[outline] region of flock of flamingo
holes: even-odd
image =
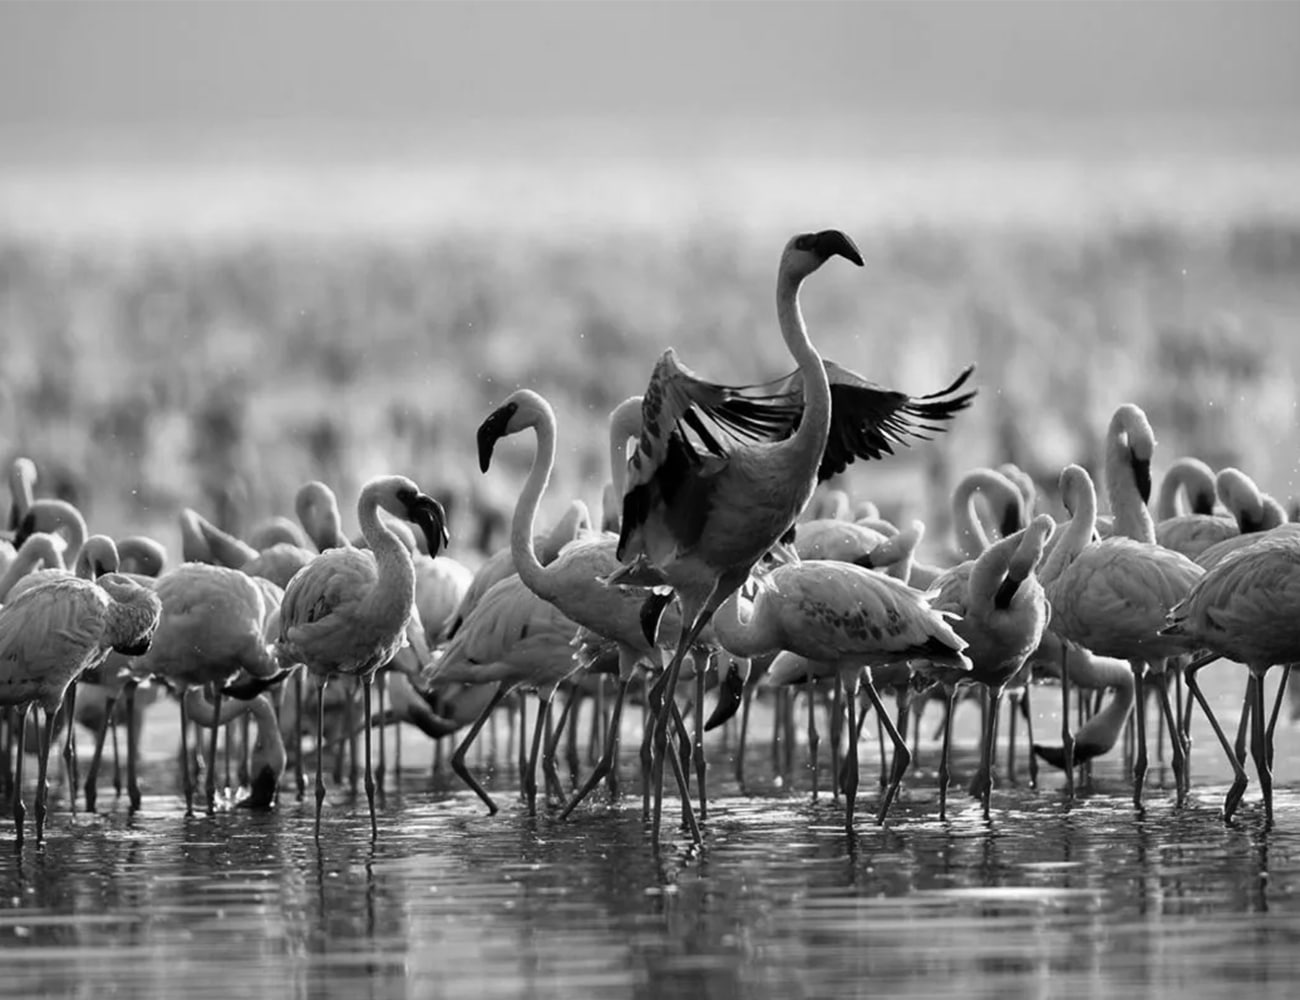
[[[535,522],[555,462],[558,430],[551,405],[531,389],[516,390],[480,424],[477,443],[484,474],[502,438],[532,430],[537,448],[512,519],[509,546],[472,570],[441,552],[449,540],[445,508],[406,476],[379,476],[359,492],[360,538],[346,539],[335,495],[319,481],[302,486],[295,501],[298,523],[279,517],[245,541],[221,532],[190,509],[181,513],[182,563],[168,569],[166,549],[150,538],[94,536],[73,504],[35,496],[36,467],[23,457],[12,465],[11,537],[0,557],[0,703],[6,707],[0,780],[11,780],[16,840],[24,838],[24,756],[37,752],[36,841],[45,836],[50,753],[62,720],[80,719],[97,731],[83,796],[92,811],[107,734],[126,722],[126,786],[132,810],[140,808],[137,761],[141,704],[167,690],[179,703],[185,809],[193,809],[195,758],[186,745],[194,725],[211,731],[203,754],[207,809],[216,801],[218,734],[242,719],[242,805],[272,807],[290,759],[303,796],[304,720],[315,710],[315,832],[320,835],[326,749],[364,736],[364,776],[372,838],[378,835],[374,795],[385,764],[372,765],[372,725],[407,720],[437,739],[469,726],[450,763],[493,814],[498,807],[468,768],[466,751],[513,692],[536,691],[538,706],[526,760],[520,709],[521,791],[535,813],[539,757],[548,801],[564,820],[604,781],[616,796],[623,707],[636,682],[643,697],[642,793],[652,844],[660,844],[666,763],[679,793],[683,826],[697,842],[706,813],[704,732],[740,715],[741,751],[755,688],[804,685],[816,795],[819,707],[829,716],[833,782],[851,835],[859,784],[858,746],[869,709],[881,738],[882,787],[875,818],[883,824],[909,767],[908,721],[933,697],[944,707],[938,812],[946,816],[953,712],[966,693],[982,694],[981,757],[970,787],[988,821],[1001,700],[1024,707],[1033,681],[1053,677],[1061,686],[1061,747],[1034,746],[1035,755],[1063,769],[1072,796],[1075,768],[1111,748],[1132,720],[1134,803],[1141,809],[1147,768],[1147,694],[1170,737],[1176,804],[1186,801],[1193,700],[1203,710],[1235,773],[1222,813],[1230,821],[1246,787],[1246,742],[1257,772],[1267,823],[1272,824],[1272,747],[1286,680],[1269,707],[1263,678],[1300,648],[1300,531],[1242,472],[1180,458],[1161,483],[1156,520],[1149,511],[1155,433],[1137,405],[1119,406],[1109,426],[1104,474],[1112,517],[1099,516],[1095,483],[1080,465],[1066,466],[1058,481],[1068,520],[1033,513],[1035,483],[1014,466],[971,470],[954,491],[958,557],[939,567],[916,559],[924,524],[897,526],[827,482],[856,460],[883,459],[898,445],[936,433],[973,401],[968,368],[944,390],[917,398],[878,386],[818,355],[798,306],[802,282],[833,256],[864,264],[849,237],[834,230],[794,236],[782,251],[777,280],[777,321],[796,371],[769,383],[733,387],[700,379],[666,350],[641,395],[610,414],[610,475],[599,529],[580,500],[546,533]],[[1228,738],[1196,683],[1198,670],[1221,657],[1249,668],[1237,744]],[[582,700],[589,699],[599,761],[571,795],[555,763],[566,727],[572,749]],[[1096,710],[1071,732],[1071,690],[1098,691]],[[79,781],[71,721],[63,752],[75,812]],[[359,689],[363,703],[359,726],[337,709]],[[35,741],[26,732],[33,704],[43,711]],[[886,710],[881,690],[898,696],[897,725]],[[993,526],[980,523],[977,495],[993,510]],[[716,686],[715,709],[705,718],[707,684]],[[550,712],[557,691],[567,694],[557,719]]]

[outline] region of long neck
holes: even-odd
[[[373,483],[363,488],[358,505],[358,516],[362,533],[377,563],[378,581],[367,597],[367,601],[380,601],[386,606],[405,608],[408,613],[414,599],[415,578],[412,558],[409,550],[379,516],[379,490]]]
[[[1020,520],[1020,494],[1005,478],[989,469],[975,469],[963,476],[954,489],[952,501],[954,526],[959,550],[968,558],[976,558],[989,547],[990,541],[975,511],[974,498],[977,493],[984,495],[992,505],[1001,525],[1006,528],[1011,507],[1015,506],[1016,521]]]
[[[64,569],[64,562],[52,536],[45,533],[39,533],[31,536],[24,542],[13,559],[0,577],[0,601],[5,600],[10,590],[16,582],[40,564],[45,568]]]
[[[1058,535],[1052,539],[1052,548],[1038,575],[1045,586],[1056,579],[1091,541],[1096,528],[1096,497],[1093,488],[1075,490],[1073,517],[1057,529]]]
[[[971,571],[968,588],[972,601],[978,600],[981,604],[991,604],[1002,582],[1009,574],[1009,569],[1012,558],[1025,535],[1021,534],[1000,540],[984,551],[976,561]]]
[[[711,620],[716,638],[727,651],[738,657],[751,657],[773,651],[779,644],[779,637],[775,631],[776,620],[768,613],[765,598],[767,592],[761,587],[750,607],[747,619],[741,619],[739,591],[733,592],[722,604]]]
[[[1212,471],[1207,464],[1193,457],[1183,457],[1173,463],[1162,479],[1157,497],[1155,518],[1163,521],[1179,514],[1178,498],[1181,493],[1188,501],[1189,513],[1212,514],[1215,497],[1215,479]]]
[[[831,401],[828,377],[821,358],[810,340],[797,298],[803,276],[791,276],[783,270],[778,274],[777,291],[777,315],[783,338],[803,377],[804,385],[804,411],[798,428],[787,444],[795,454],[806,455],[811,466],[809,476],[814,475],[820,463],[829,432]]]
[[[533,536],[536,513],[550,476],[554,464],[556,448],[556,426],[553,414],[546,410],[540,410],[535,424],[537,447],[529,474],[516,505],[511,526],[511,551],[516,570],[527,587],[543,599],[553,599],[554,591],[549,578],[536,553]]]
[[[617,496],[620,500],[626,489],[627,469],[627,449],[629,440],[640,436],[643,427],[642,410],[643,400],[641,396],[632,396],[617,406],[611,413],[609,423],[609,451],[611,479]]]
[[[1155,540],[1154,523],[1138,489],[1132,466],[1133,453],[1127,441],[1127,429],[1123,423],[1112,421],[1108,436],[1105,469],[1107,494],[1114,520],[1114,534],[1153,544]]]

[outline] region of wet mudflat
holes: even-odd
[[[1278,731],[1276,826],[1266,832],[1254,782],[1232,828],[1217,818],[1229,773],[1202,724],[1193,754],[1193,799],[1176,812],[1167,767],[1153,767],[1146,813],[1137,815],[1120,755],[1101,760],[1073,805],[1064,801],[1060,773],[1044,770],[1038,791],[1020,783],[999,782],[989,826],[972,800],[955,788],[947,823],[936,820],[935,746],[923,739],[921,759],[884,829],[871,821],[876,798],[872,741],[864,741],[864,778],[857,835],[847,839],[823,754],[823,794],[813,803],[799,746],[792,773],[777,782],[768,746],[756,741],[747,756],[749,779],[742,795],[721,747],[714,743],[706,845],[695,849],[676,827],[676,799],[666,806],[670,841],[653,854],[642,823],[637,765],[630,748],[622,765],[627,796],[611,808],[604,798],[560,824],[549,814],[531,818],[515,795],[510,766],[496,768],[491,788],[503,810],[494,818],[448,773],[432,778],[410,735],[400,782],[381,797],[380,841],[370,845],[364,797],[331,791],[319,849],[313,839],[310,803],[296,801],[287,775],[279,809],[267,815],[229,808],[186,818],[165,756],[167,705],[158,705],[143,809],[133,817],[107,787],[100,815],[70,817],[60,798],[43,848],[28,844],[0,851],[0,995],[143,997],[638,996],[778,997],[851,995],[942,996],[1291,995],[1300,961],[1300,794],[1295,780],[1300,734],[1294,724]],[[975,765],[974,746],[965,739],[955,761],[960,783]],[[755,733],[771,738],[759,712]]]

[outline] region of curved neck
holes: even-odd
[[[804,385],[804,409],[798,429],[786,443],[794,452],[808,455],[811,466],[810,476],[814,475],[821,461],[829,431],[831,402],[828,376],[820,356],[810,340],[798,301],[799,290],[803,280],[802,275],[791,275],[783,269],[778,273],[777,292],[777,313],[782,336],[803,377]]]
[[[1109,427],[1105,465],[1106,491],[1114,521],[1114,534],[1153,544],[1155,540],[1154,522],[1139,491],[1132,464],[1134,457],[1129,441],[1130,429],[1118,413]]]
[[[621,403],[611,412],[609,422],[609,453],[611,478],[616,496],[620,501],[626,489],[628,455],[627,454],[628,442],[641,434],[643,427],[642,408],[643,400],[641,396],[633,396]]]
[[[1081,487],[1074,490],[1072,500],[1074,507],[1073,517],[1057,529],[1058,535],[1052,539],[1052,549],[1039,574],[1044,585],[1056,579],[1091,541],[1096,528],[1096,494],[1089,481],[1085,481]]]
[[[1178,500],[1180,493],[1188,502],[1189,513],[1212,514],[1215,497],[1215,479],[1211,468],[1200,460],[1193,457],[1183,457],[1173,463],[1162,479],[1156,502],[1156,520],[1165,520],[1180,514]]]
[[[556,449],[556,425],[553,412],[547,408],[539,409],[533,423],[536,433],[536,450],[528,477],[517,501],[512,521],[510,542],[513,561],[521,579],[529,589],[544,599],[551,599],[554,593],[547,574],[536,553],[533,536],[536,514],[554,464]]]
[[[414,600],[414,569],[410,551],[379,515],[380,492],[383,484],[372,482],[363,488],[358,503],[358,517],[362,533],[376,561],[378,580],[366,600],[382,600],[386,606],[390,601],[394,607],[404,607],[408,612]]]
[[[0,577],[0,601],[5,600],[9,592],[17,581],[41,564],[43,568],[64,569],[65,565],[54,538],[50,534],[40,533],[31,536],[25,541]]]
[[[990,546],[990,540],[974,508],[974,496],[979,493],[988,499],[1001,525],[1007,528],[1013,506],[1017,523],[1020,519],[1021,498],[1019,491],[1000,474],[988,469],[975,469],[963,476],[954,489],[952,500],[952,510],[958,549],[968,558],[976,558]]]
[[[740,611],[740,591],[735,591],[725,600],[712,617],[711,622],[716,638],[725,649],[734,656],[743,658],[761,655],[777,648],[780,639],[770,625],[775,623],[766,612],[764,583],[759,583],[759,591],[751,603],[748,616],[742,619]]]

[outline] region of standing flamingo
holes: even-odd
[[[1056,525],[1050,515],[1037,516],[1028,528],[1004,538],[984,551],[977,559],[959,565],[934,582],[931,602],[936,611],[955,614],[954,631],[968,644],[964,652],[971,664],[963,678],[986,685],[990,694],[979,769],[971,789],[979,791],[984,819],[989,821],[993,756],[1001,698],[1006,685],[1018,674],[1040,642],[1049,616],[1045,593],[1034,572],[1042,557],[1044,543]],[[940,819],[945,818],[946,788],[948,782],[954,679],[944,680],[948,701],[940,773]]]
[[[276,649],[281,663],[303,663],[318,680],[318,746],[323,746],[324,691],[331,675],[356,677],[363,683],[365,720],[371,719],[371,678],[375,670],[388,662],[402,645],[414,602],[415,574],[410,552],[379,516],[380,508],[421,528],[433,556],[448,539],[443,507],[403,476],[384,476],[370,480],[359,493],[358,518],[370,550],[334,549],[321,553],[290,580],[280,610],[280,636]],[[365,785],[370,815],[372,841],[377,838],[370,732],[367,724],[365,744]],[[315,835],[319,838],[321,811],[325,795],[321,753],[316,754]]]
[[[756,594],[743,610],[740,595],[733,591],[712,619],[715,635],[723,647],[736,657],[749,658],[781,650],[824,664],[844,687],[848,717],[849,753],[845,765],[846,827],[851,834],[858,778],[856,705],[860,683],[895,744],[894,772],[876,819],[883,822],[910,759],[906,744],[886,717],[870,672],[862,668],[919,659],[948,668],[969,670],[970,664],[962,654],[967,644],[947,621],[947,616],[931,607],[926,595],[890,577],[844,562],[814,560],[781,565],[755,579]]]
[[[1230,820],[1247,784],[1244,770],[1196,683],[1196,671],[1221,657],[1245,664],[1253,677],[1251,713],[1252,753],[1264,798],[1267,825],[1272,823],[1272,761],[1273,731],[1278,714],[1276,706],[1269,722],[1265,724],[1264,677],[1271,666],[1292,661],[1300,647],[1300,621],[1295,612],[1300,603],[1300,534],[1274,531],[1230,555],[1206,572],[1181,602],[1172,608],[1162,634],[1184,638],[1209,652],[1187,668],[1189,688],[1211,722],[1234,770],[1234,780],[1223,805],[1224,820]]]
[[[755,564],[788,532],[820,481],[840,472],[856,458],[880,458],[910,435],[922,436],[969,404],[974,393],[952,396],[969,375],[969,368],[944,391],[919,399],[885,389],[822,359],[810,340],[797,299],[802,282],[833,256],[842,256],[861,267],[863,260],[850,238],[837,230],[793,236],[782,252],[777,281],[777,314],[783,340],[799,368],[791,375],[762,387],[735,388],[703,381],[680,364],[671,348],[659,360],[643,398],[643,432],[630,464],[617,556],[624,565],[609,581],[671,586],[680,606],[683,624],[677,648],[661,682],[664,706],[672,700],[682,662],[716,609],[744,583]],[[668,714],[660,712],[655,722],[653,746],[655,802],[652,841],[657,847]]]
[[[100,663],[112,648],[133,656],[146,650],[159,623],[160,604],[155,594],[121,574],[107,574],[94,583],[69,576],[32,588],[0,608],[0,703],[19,707],[18,747],[24,747],[27,715],[32,703],[44,710],[45,722],[40,745],[35,813],[37,842],[42,840],[46,813],[48,760],[53,738],[53,717],[62,702],[68,684],[82,672]],[[14,813],[17,842],[21,843],[25,811],[22,802],[22,753],[20,748],[14,792]]]
[[[1065,505],[1072,517],[1040,573],[1052,608],[1051,629],[1065,640],[1077,642],[1099,655],[1129,660],[1133,672],[1136,704],[1141,707],[1143,680],[1148,662],[1178,655],[1192,647],[1185,639],[1158,634],[1169,609],[1184,598],[1204,571],[1178,552],[1118,536],[1091,543],[1096,523],[1096,493],[1091,479],[1083,468],[1072,464],[1062,471],[1060,486]],[[1144,713],[1138,710],[1137,755],[1134,764],[1134,803],[1141,809],[1143,784],[1147,766]],[[1180,804],[1185,791],[1182,784],[1185,754],[1181,739],[1174,739],[1174,764]],[[1165,685],[1157,685],[1162,711],[1172,733],[1179,731]],[[1072,767],[1073,747],[1066,741],[1067,774]]]

